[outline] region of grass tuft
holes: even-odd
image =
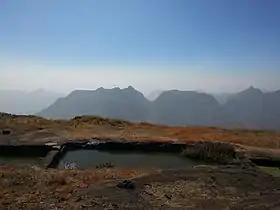
[[[191,145],[188,145],[186,149],[183,150],[182,155],[191,158],[205,161],[218,162],[228,162],[236,158],[236,153],[234,147],[230,144],[222,142],[196,142]]]

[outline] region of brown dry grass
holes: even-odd
[[[235,149],[231,144],[220,142],[214,142],[216,143],[210,142],[197,142],[191,146],[190,144],[182,153],[183,156],[191,157],[192,158],[201,160],[205,161],[218,162],[230,163],[229,162],[235,159],[236,154]]]
[[[245,209],[249,206],[252,206],[256,209],[279,209],[279,203],[277,199],[280,194],[279,190],[280,180],[253,168],[245,168],[238,166],[200,166],[190,169],[166,170],[124,169],[93,169],[69,171],[70,170],[46,170],[28,166],[16,167],[0,165],[0,209],[29,209],[27,210],[50,209],[168,209],[172,208],[185,209]],[[124,179],[133,179],[136,184],[136,190],[127,190],[116,188],[118,181]]]
[[[73,171],[65,170],[44,170],[39,168],[26,166],[18,167],[6,165],[0,165],[0,209],[6,209],[5,206],[11,206],[11,209],[42,209],[38,207],[43,203],[50,203],[55,200],[61,203],[62,207],[68,205],[67,201],[75,191],[86,188],[91,185],[109,180],[127,179],[141,175],[145,175],[152,172],[151,170],[129,169],[111,169],[77,170]],[[31,204],[28,207],[23,205],[27,203]],[[34,205],[34,208],[29,207]]]
[[[159,125],[155,125],[148,123],[131,123],[126,121],[96,117],[90,117],[86,116],[82,117],[77,117],[68,121],[66,120],[48,120],[43,118],[32,116],[19,116],[0,114],[0,129],[10,129],[12,132],[12,137],[22,142],[61,142],[67,140],[73,140],[99,138],[114,139],[118,140],[143,141],[147,140],[158,141],[175,141],[179,142],[200,141],[214,141],[229,142],[237,144],[269,148],[280,148],[280,132],[271,131],[232,129],[225,129],[213,127],[175,127]],[[0,142],[2,139],[0,135]]]

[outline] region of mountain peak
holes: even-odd
[[[127,88],[122,89],[123,91],[128,92],[138,92],[136,93],[140,92],[138,91],[134,88],[132,86],[128,86]]]
[[[263,92],[259,89],[255,88],[252,86],[250,86],[250,87],[240,92],[233,95],[229,100],[229,101],[239,99],[237,100],[241,100],[245,99],[248,100],[249,98],[253,98],[257,97],[258,98],[263,96]]]
[[[252,86],[250,86],[250,87],[246,89],[243,91],[241,92],[246,93],[253,93],[262,94],[262,91],[259,89]]]
[[[253,87],[255,86],[250,85],[252,86],[249,86],[248,90],[258,90],[260,89]]]
[[[125,89],[130,90],[136,91],[134,90],[136,89],[131,86],[129,86]]]

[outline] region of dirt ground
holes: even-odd
[[[33,166],[18,166],[0,165],[0,210],[30,209],[34,210],[45,209],[141,209],[199,209],[216,210],[243,209],[258,210],[267,209],[276,210],[280,209],[280,178],[274,177],[253,166],[242,165],[212,166],[197,166],[193,168],[172,170],[144,169],[122,169],[118,168],[104,169],[70,170],[47,170]],[[233,129],[226,129],[211,127],[174,127],[141,123],[132,123],[124,121],[92,117],[80,117],[67,121],[54,121],[32,116],[17,116],[0,114],[0,144],[21,143],[35,144],[39,143],[54,142],[62,143],[71,140],[89,140],[93,138],[102,138],[114,140],[146,141],[144,140],[185,142],[198,141],[218,141],[229,142],[242,146],[241,150],[245,149],[248,156],[267,156],[272,153],[276,158],[280,153],[280,132]],[[132,179],[136,184],[136,188],[132,190],[117,188],[116,184],[125,179]],[[4,130],[12,131],[10,135],[3,135]]]
[[[140,169],[93,169],[72,171],[62,170],[46,170],[34,167],[26,166],[19,167],[7,166],[0,166],[0,209],[32,209],[36,210],[41,209],[132,209],[203,209],[211,210],[242,209],[258,210],[267,209],[275,210],[280,209],[280,179],[267,174],[254,167],[249,168],[240,166],[197,166],[193,168],[172,170]],[[136,182],[136,189],[122,189],[115,186],[122,179],[130,179]]]
[[[22,116],[4,115],[0,116],[0,130],[7,129],[11,130],[11,135],[0,135],[0,144],[13,143],[37,143],[56,142],[60,143],[69,140],[74,140],[100,138],[121,140],[140,141],[150,140],[157,141],[175,141],[179,142],[200,141],[221,141],[244,145],[276,149],[280,149],[280,132],[237,129],[227,129],[212,127],[175,127],[159,125],[154,125],[147,123],[132,123],[124,121],[111,119],[107,119],[96,117],[77,117],[68,121],[58,120],[54,121],[32,116]]]
[[[45,209],[141,209],[199,209],[216,210],[243,209],[258,210],[267,209],[276,210],[280,209],[280,178],[274,177],[251,165],[202,166],[186,169],[169,170],[149,169],[122,169],[118,168],[104,169],[70,170],[43,169],[35,166],[18,166],[0,165],[0,210],[30,209],[34,210]],[[132,123],[124,121],[92,117],[80,117],[67,121],[54,121],[32,116],[17,116],[0,114],[0,144],[21,143],[35,144],[39,143],[54,142],[62,143],[71,140],[89,140],[93,138],[139,141],[151,140],[158,141],[175,141],[180,142],[203,141],[215,141],[230,142],[243,147],[247,152],[248,156],[279,156],[280,132],[233,129],[226,129],[211,127],[174,127],[144,123]],[[117,188],[116,184],[125,179],[132,179],[136,184],[136,188],[132,190]],[[3,130],[11,131],[10,135],[3,135]]]

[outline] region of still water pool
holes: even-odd
[[[122,152],[114,152],[91,150],[76,150],[74,151],[68,151],[63,158],[59,162],[58,168],[65,168],[66,163],[76,163],[77,167],[82,169],[87,168],[95,168],[106,163],[113,166],[117,167],[136,168],[159,168],[163,169],[180,168],[190,167],[199,163],[197,162],[181,156],[179,154],[159,153],[154,153],[126,152],[128,151]]]
[[[23,157],[15,156],[17,157],[9,156],[0,156],[0,164],[17,165],[30,165],[43,166],[44,164],[42,158],[38,157]]]

